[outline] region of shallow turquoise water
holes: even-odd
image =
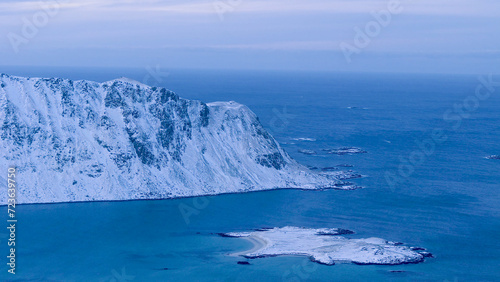
[[[290,154],[303,164],[321,167],[349,164],[366,177],[353,181],[366,188],[353,191],[317,191],[283,190],[170,200],[32,205],[18,206],[18,273],[15,277],[20,280],[129,281],[246,281],[251,280],[282,281],[500,281],[500,252],[498,243],[500,228],[500,161],[484,159],[487,155],[500,154],[500,88],[489,100],[484,101],[456,131],[443,118],[444,112],[474,93],[477,82],[476,77],[455,76],[273,73],[173,71],[163,84],[183,97],[206,101],[233,100],[248,105]],[[250,260],[251,265],[236,265],[237,261],[245,259],[226,255],[249,248],[251,244],[244,240],[218,237],[215,233],[287,225],[310,227],[337,227],[351,229],[357,233],[351,237],[379,237],[426,248],[436,256],[423,263],[397,266],[362,266],[347,264],[328,266],[313,263],[302,257],[280,257]],[[397,172],[401,157],[406,158],[419,147],[415,142],[428,139],[434,128],[442,128],[448,137],[413,173],[391,189],[383,176],[387,172]],[[141,80],[143,73],[135,70],[107,70],[102,73],[67,70],[64,77],[104,80],[123,75]],[[298,148],[315,150],[353,145],[368,150],[367,154],[347,156],[325,155],[308,156],[298,153]],[[58,74],[60,70],[14,70],[1,70],[13,74]],[[196,212],[186,220],[179,210],[187,206]],[[316,138],[316,142],[303,142],[291,140],[300,137]],[[12,278],[3,268],[0,279]],[[406,271],[393,274],[392,270]]]

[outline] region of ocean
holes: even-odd
[[[123,76],[170,89],[182,97],[207,102],[232,100],[246,105],[258,115],[262,123],[293,158],[305,165],[321,168],[346,165],[364,177],[350,181],[364,188],[351,191],[334,190],[308,191],[287,189],[259,192],[166,200],[22,205],[17,207],[17,275],[10,275],[4,262],[0,279],[12,281],[353,281],[500,281],[500,160],[485,159],[490,155],[500,155],[500,86],[488,97],[477,98],[476,90],[482,83],[477,75],[454,75],[394,74],[197,70],[125,69],[94,69],[2,67],[0,73],[24,76],[60,77],[104,81]],[[351,238],[377,237],[425,248],[435,256],[422,263],[393,266],[341,264],[330,266],[317,264],[304,257],[274,257],[249,260],[227,255],[251,248],[251,243],[241,239],[220,237],[216,233],[285,226],[345,228],[357,232]],[[327,154],[323,149],[355,147],[368,151],[364,154],[343,155]],[[7,229],[0,228],[0,249],[8,256]],[[318,154],[304,155],[298,150],[313,150]],[[237,261],[249,261],[251,265],[239,265]],[[6,217],[7,211],[4,205],[0,210]]]

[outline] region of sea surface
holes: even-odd
[[[154,76],[150,69],[93,69],[0,67],[0,73],[25,76],[61,77],[102,81],[124,76],[173,90],[182,97],[207,102],[233,100],[246,105],[258,115],[262,123],[275,137],[290,155],[303,164],[320,168],[346,164],[365,177],[351,181],[364,188],[352,191],[328,190],[319,191],[281,190],[166,200],[22,205],[17,207],[17,275],[8,274],[6,264],[2,263],[0,280],[39,281],[500,281],[500,161],[485,159],[490,155],[500,155],[500,87],[486,100],[473,99],[479,83],[478,76],[455,75],[271,72],[204,70],[162,70]],[[378,237],[428,249],[434,256],[423,263],[394,266],[339,264],[332,266],[316,264],[303,257],[278,257],[249,260],[250,265],[236,264],[247,259],[227,255],[251,248],[251,243],[241,239],[219,237],[216,233],[284,226],[295,226],[316,228],[337,227],[355,231],[353,238]],[[327,154],[321,150],[347,146],[367,150],[366,154],[344,155]],[[6,228],[0,228],[1,254],[8,255]],[[300,149],[315,150],[316,156],[299,153]],[[432,142],[433,132],[440,132],[442,139]],[[463,108],[462,116],[449,113]],[[428,145],[426,153],[420,148],[422,142]],[[0,211],[6,220],[6,208],[1,206]]]

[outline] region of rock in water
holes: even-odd
[[[359,148],[353,147],[341,147],[343,148],[331,149],[323,149],[323,151],[325,151],[329,154],[346,155],[359,154],[363,154],[368,152]]]
[[[102,83],[54,78],[24,78],[1,74],[0,79],[0,148],[3,153],[0,159],[1,168],[5,173],[10,165],[17,167],[18,186],[17,195],[18,203],[37,203],[108,200],[154,199],[251,191],[278,188],[298,188],[309,189],[334,187],[342,178],[348,178],[351,173],[333,175],[320,175],[300,165],[289,157],[270,134],[262,127],[256,115],[245,106],[234,102],[205,103],[183,99],[164,88],[151,87],[128,79],[119,79]],[[7,183],[4,172],[0,177],[1,183]],[[2,189],[3,199],[7,198],[7,189]]]
[[[298,152],[308,155],[316,155],[317,153],[317,152],[313,150],[303,149],[299,149]]]

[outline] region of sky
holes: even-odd
[[[392,72],[425,73],[500,73],[500,0],[264,0],[176,0],[168,1],[145,0],[139,1],[121,0],[62,0],[26,1],[2,0],[0,4],[0,66],[132,67],[160,66],[164,69],[177,68],[249,69],[268,70]]]

